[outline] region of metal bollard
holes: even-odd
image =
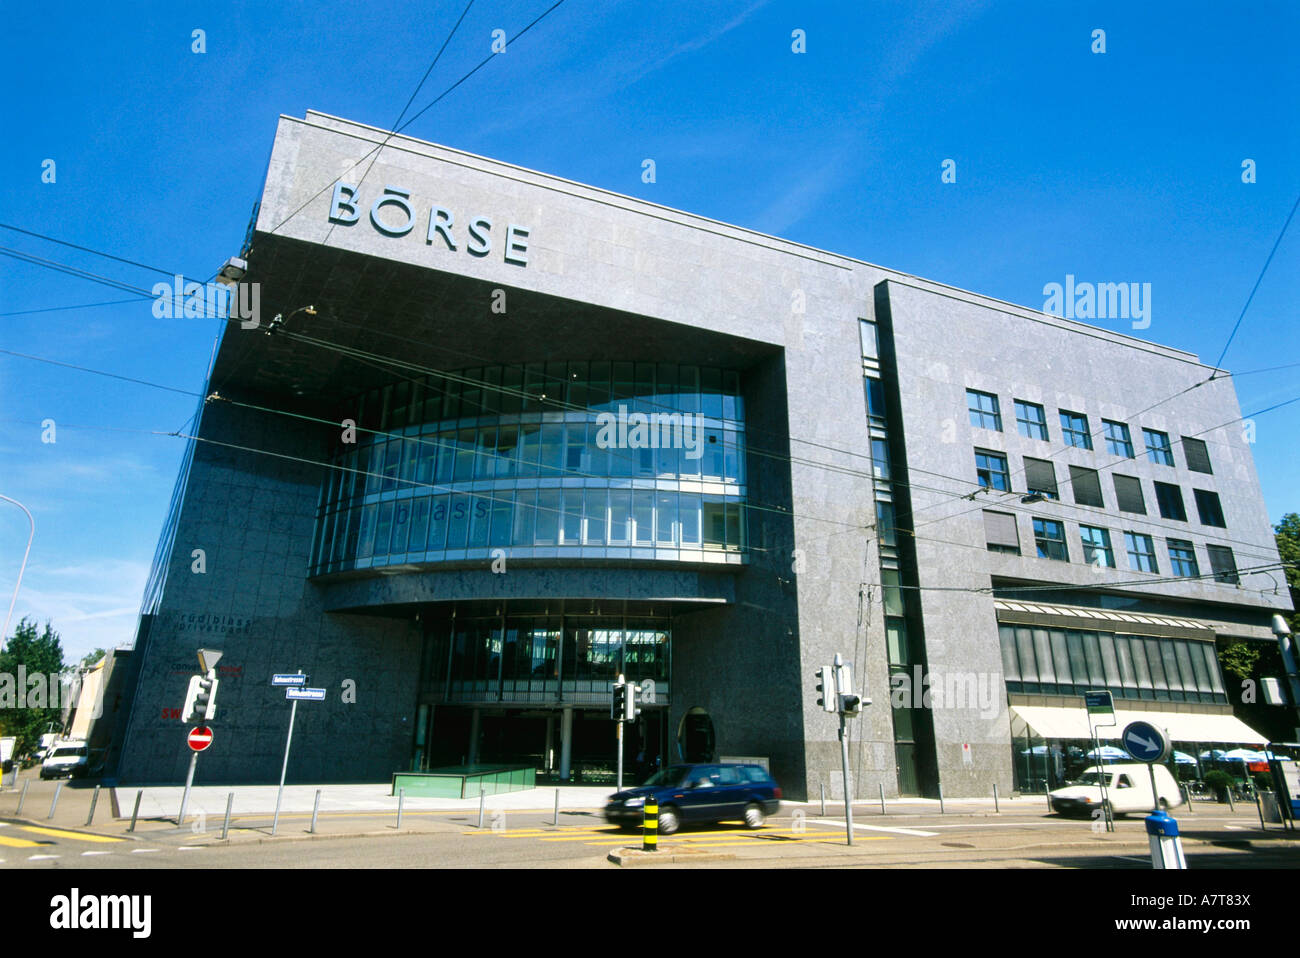
[[[657,826],[658,812],[657,802],[652,797],[648,797],[643,806],[643,851],[652,852],[657,850],[658,824]]]
[[[397,819],[396,828],[400,831],[402,824],[402,820],[404,797],[404,788],[400,788],[398,791],[398,796],[399,800],[397,810]]]
[[[1230,812],[1235,813],[1235,804],[1232,793],[1232,789],[1228,788],[1226,793],[1228,799],[1228,803],[1230,807]]]
[[[142,790],[137,790],[137,795],[135,801],[130,825],[127,830],[129,832],[134,832],[135,830],[140,805],[142,796]]]
[[[993,794],[995,805],[995,813],[1000,813],[998,790],[998,788],[996,781],[993,785]]]
[[[101,786],[97,784],[94,788],[88,816],[86,822],[86,826],[91,826],[96,809],[96,808]]]
[[[1257,810],[1259,816],[1261,829],[1266,831],[1266,827],[1262,810],[1262,804],[1260,800],[1258,789],[1255,793]]]
[[[1044,784],[1045,790],[1045,796],[1049,813],[1053,811],[1050,791],[1050,784],[1045,780]]]
[[[480,803],[477,827],[481,829],[483,826],[485,795],[484,787],[480,786]]]
[[[826,815],[825,800],[825,783],[820,783],[820,813],[823,817]]]
[[[228,799],[226,807],[221,836],[221,840],[226,840],[228,835],[234,793],[232,792],[228,793]]]
[[[50,809],[47,819],[52,819],[55,813],[55,811],[62,787],[64,783],[60,781],[56,786],[56,787]]]
[[[20,799],[17,808],[16,815],[21,815],[22,809],[24,804],[28,789],[31,783],[30,779],[24,781],[23,788],[20,795]]]
[[[319,788],[316,792],[310,829],[309,831],[314,834],[316,832],[317,820],[321,795],[321,791]]]
[[[886,814],[886,809],[885,798],[883,790],[883,783],[879,783],[879,796],[882,816]]]
[[[945,810],[943,792],[941,782],[938,786],[938,791],[941,814],[946,814]]]
[[[1189,815],[1193,812],[1192,796],[1190,791],[1190,787],[1186,786],[1181,786],[1182,792],[1184,796],[1186,808]]]
[[[560,794],[558,787],[555,791],[554,802],[553,820],[552,825],[554,826],[558,826],[558,817]]]

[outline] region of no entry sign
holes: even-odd
[[[213,733],[210,727],[204,726],[200,726],[191,730],[187,737],[187,743],[192,750],[196,752],[201,752],[211,745],[213,738]]]

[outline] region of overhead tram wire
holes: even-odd
[[[450,42],[456,33],[475,0],[468,0],[465,8],[447,36],[419,82],[408,98],[396,120],[390,125],[394,131],[398,129],[401,122]],[[373,151],[369,164],[358,181],[357,186],[358,192],[380,156],[383,149],[396,133],[390,131],[378,148]],[[336,224],[331,222],[321,245],[327,244]]]
[[[936,489],[933,487],[922,486],[918,484],[908,483],[912,488],[921,489],[936,493],[947,498],[945,500],[925,505],[913,511],[913,515],[920,511],[936,507],[945,504],[945,501],[954,501],[964,498],[968,499],[979,493],[984,487],[980,487],[969,493],[964,494],[960,494],[945,490]],[[828,471],[837,472],[853,476],[857,476],[863,478],[874,478],[873,474],[860,471],[851,470],[843,467],[838,467],[831,464],[821,462],[814,460],[802,460],[802,464],[824,469]],[[466,377],[457,377],[453,374],[447,373],[441,371],[428,369],[427,367],[418,367],[425,375],[438,376],[448,379],[454,379],[458,378],[465,383],[479,386],[485,388],[493,388],[491,384],[486,383]],[[917,526],[914,525],[912,529],[907,529],[897,525],[895,527],[897,533],[909,535],[915,538],[921,538],[931,541],[956,545],[967,545],[964,543],[960,543],[949,540],[940,539],[936,537],[919,537],[916,532]],[[1254,549],[1256,544],[1234,539],[1220,537],[1216,537],[1218,542],[1224,542],[1247,547],[1241,551],[1243,555],[1260,555],[1259,553],[1248,551]],[[819,540],[835,535],[842,534],[853,529],[859,529],[863,531],[869,531],[874,527],[874,523],[867,525],[860,525],[852,523],[842,523],[846,528],[836,533],[832,533],[827,536],[818,537]],[[981,505],[977,509],[967,510],[950,516],[942,517],[920,524],[923,526],[973,513],[973,512],[982,510],[985,506]],[[1009,509],[1017,514],[1032,515],[1033,511],[1016,508],[1016,503],[1003,501],[996,504],[1001,508]],[[787,457],[754,449],[755,454],[760,454],[779,461],[791,463],[798,461],[793,457]],[[97,282],[114,283],[117,281],[105,279],[94,274],[78,270],[77,274],[86,279]],[[961,479],[936,473],[930,473],[933,475],[939,476],[964,485],[970,485],[969,480]],[[1132,461],[1125,458],[1118,458],[1113,462],[1105,465],[1101,468],[1107,468],[1127,462]],[[134,289],[137,295],[146,298],[154,298],[152,292],[146,293],[143,289]],[[36,264],[37,265],[53,264],[49,267],[59,269],[64,264],[59,264],[52,261],[43,261]],[[345,349],[348,347],[341,347],[337,344],[330,344],[326,341],[320,341],[320,343],[326,346],[341,349]],[[1173,529],[1180,532],[1186,531],[1179,527],[1168,526],[1161,523],[1157,523],[1163,528]],[[221,316],[219,315],[215,318],[220,318],[228,322],[238,321],[231,317]],[[1010,497],[1014,498],[1017,494],[1007,489],[1006,494]],[[383,357],[378,357],[387,364],[392,364],[394,362]],[[1200,435],[1218,428],[1223,428],[1223,426],[1218,426],[1208,430],[1203,430]],[[558,383],[564,382],[564,380],[551,377],[551,381]],[[895,485],[905,485],[899,480],[892,480]],[[1072,508],[1093,508],[1089,507],[1079,506],[1076,504],[1069,507]],[[1185,392],[1203,383],[1198,383],[1181,392]],[[531,397],[532,395],[520,390],[520,394]],[[1161,403],[1157,403],[1146,408],[1148,409],[1153,408]],[[1103,433],[1098,433],[1096,438],[1103,438]],[[1266,412],[1277,407],[1271,407],[1261,412]],[[788,515],[790,514],[781,509],[782,514]],[[792,441],[797,441],[790,437],[784,437]],[[1100,510],[1104,514],[1111,515],[1104,510]],[[339,321],[349,325],[358,325]],[[246,350],[247,353],[252,350]],[[553,403],[553,400],[547,400]],[[417,380],[409,380],[414,382]],[[1177,441],[1181,442],[1181,438]],[[282,330],[282,333],[287,332]]]
[[[422,115],[469,79],[499,54],[492,53],[426,105],[397,129],[389,132],[384,142],[373,148],[357,160],[354,166],[364,161],[381,150],[393,136],[400,133],[409,127]],[[269,231],[267,235],[273,235],[282,227],[317,199],[335,186],[342,178],[336,177],[290,213]],[[563,4],[566,0],[557,0],[550,7],[505,42],[508,46],[516,41],[557,8]]]
[[[1215,372],[1211,374],[1210,380],[1215,379],[1219,368],[1244,319],[1247,312],[1270,264],[1297,210],[1300,206],[1300,195],[1298,195],[1268,255],[1219,356],[1214,365]]]
[[[906,529],[901,526],[896,526],[896,532],[906,534],[914,538],[924,539],[924,541],[929,541],[943,543],[947,545],[962,546],[966,546],[970,543],[957,542],[950,539],[943,539],[935,537],[926,537],[920,536],[913,530]],[[485,387],[490,387],[492,383],[487,383],[467,377],[457,377],[452,374],[439,373],[438,370],[429,370],[421,367],[420,369],[427,373],[437,376],[441,375],[452,380],[459,380],[470,384]],[[930,486],[920,486],[916,484],[905,484],[899,480],[893,480],[894,485],[909,485],[915,489],[925,489],[945,495],[951,495],[955,498],[970,498],[970,495],[963,495],[959,497],[955,494],[947,490],[937,490]],[[841,532],[833,533],[829,533],[829,536],[834,536],[856,529],[865,532],[869,532],[874,526],[874,522],[870,525],[865,525],[854,523],[840,523],[846,527]],[[23,354],[12,354],[15,355],[21,355],[35,361],[48,361],[51,363],[60,364],[58,360],[46,360],[42,357]],[[836,469],[830,465],[820,463],[814,460],[807,460],[805,464],[820,468],[827,468]],[[1252,547],[1255,543],[1242,542],[1237,539],[1219,539],[1219,541],[1231,542],[1237,545]],[[791,458],[787,458],[774,454],[763,454],[769,456],[773,459],[778,459],[782,461],[795,461]],[[172,387],[164,386],[160,386],[160,383],[154,383],[143,381],[139,381],[142,385],[157,386],[162,387],[162,389],[172,389]],[[1022,512],[1027,512],[1022,510],[1014,510],[1013,504],[1009,503],[996,503],[1003,508],[1013,508],[1013,511]],[[789,516],[794,514],[784,510],[776,510],[780,515]],[[517,390],[516,394],[522,396],[532,396],[524,390]],[[100,373],[99,370],[90,369],[82,367],[85,372]],[[114,378],[127,378],[125,377],[118,377],[112,373],[101,373]],[[758,511],[762,503],[754,502],[754,509]],[[963,485],[970,481],[957,480],[953,477],[948,477],[953,479],[953,481],[963,482]],[[234,321],[232,317],[217,317],[224,318],[227,322]],[[1243,555],[1251,555],[1251,552],[1243,551]],[[762,454],[762,451],[756,450],[752,450],[757,454]],[[282,334],[289,334],[290,331],[282,330]],[[828,536],[824,536],[816,538],[817,541]],[[547,400],[547,402],[555,403],[555,400]],[[815,517],[821,521],[832,521],[822,519]],[[750,549],[758,549],[751,545]],[[556,380],[556,382],[564,382],[561,380]],[[142,290],[139,295],[144,295]],[[865,477],[865,474],[857,473]],[[1180,533],[1183,529],[1178,529]],[[1012,492],[1008,495],[1014,495]]]
[[[68,267],[55,261],[45,260],[39,257],[32,257],[34,264],[61,271],[68,272],[93,282],[97,282],[130,291],[143,298],[154,299],[153,293],[136,287],[130,287],[108,278],[102,277],[86,271]],[[862,478],[874,478],[874,473],[837,466],[815,460],[801,460],[792,456],[788,457],[777,454],[755,449],[751,445],[750,450],[757,455],[762,455],[768,458],[790,463],[797,463],[847,475]],[[968,493],[961,494],[947,490],[943,490],[911,483],[911,487],[935,493],[947,497],[947,499],[924,505],[917,509],[913,510],[913,515],[921,511],[936,508],[948,501],[954,501],[964,498],[970,498],[974,495],[979,493],[983,487],[979,487]],[[434,370],[427,367],[420,367],[415,368],[424,375],[433,376],[478,386],[482,388],[491,388],[500,389],[501,387],[464,377],[458,377],[454,374],[439,370]],[[1212,380],[1202,380],[1165,399],[1151,405],[1133,416],[1137,416],[1177,397]],[[948,516],[940,517],[919,525],[929,525],[941,521],[956,518],[981,510],[985,507],[981,505],[976,509],[968,510]],[[306,339],[323,348],[334,349],[340,351],[351,350],[351,347],[346,347],[323,340],[313,340],[308,336]],[[964,485],[970,485],[970,480],[957,477],[947,476],[937,473],[926,473],[954,481]],[[1016,509],[1014,503],[1004,502],[997,504],[1002,508],[1009,508],[1020,514],[1033,514],[1025,510]],[[1131,461],[1126,458],[1118,458],[1112,462],[1099,467],[1098,471]],[[398,365],[398,361],[370,354],[362,354],[372,356],[381,363],[389,365]],[[1255,544],[1240,541],[1242,540],[1224,539],[1219,540],[1250,547]],[[920,526],[915,526],[910,530],[898,527],[898,532],[915,536],[915,529]],[[1196,435],[1201,435],[1232,424],[1231,422],[1200,432]],[[787,435],[780,437],[792,442],[805,442],[796,438]],[[217,317],[228,322],[239,321],[235,318],[217,315]],[[350,323],[343,320],[336,320],[345,325],[361,328],[359,324]],[[291,331],[281,330],[280,335],[293,335],[301,338],[301,334],[292,334]],[[1066,450],[1064,448],[1049,454],[1050,459]],[[565,382],[565,380],[552,377],[548,377],[557,384]],[[1100,432],[1094,434],[1096,438],[1104,440],[1104,433]],[[845,450],[835,450],[853,455],[861,455]],[[530,394],[520,390],[520,394],[532,398]],[[852,528],[864,528],[853,524],[845,524]],[[109,258],[122,259],[108,254],[101,254]],[[1278,407],[1270,407],[1260,412],[1266,412]],[[904,485],[898,480],[893,480],[895,485]],[[8,253],[4,248],[0,248],[0,253]],[[1024,472],[1020,470],[1013,474],[1017,476]],[[24,254],[18,254],[18,258],[26,258]],[[1007,495],[1015,495],[1009,489]],[[399,335],[398,339],[408,339]],[[1249,417],[1242,417],[1235,422]],[[554,404],[555,400],[547,400]],[[937,539],[933,541],[949,541]],[[751,430],[755,432],[762,432],[759,430]],[[63,245],[76,245],[65,243]],[[1177,531],[1183,531],[1180,527]],[[56,240],[54,242],[64,242]],[[833,449],[835,447],[825,447]],[[362,352],[353,350],[353,352]],[[1261,413],[1253,413],[1257,415]],[[1178,441],[1182,441],[1181,437]]]

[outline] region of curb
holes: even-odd
[[[640,848],[622,847],[611,850],[607,856],[607,860],[621,867],[650,866],[661,864],[724,861],[735,860],[737,856],[733,853],[704,851],[681,847],[653,852],[647,852]]]

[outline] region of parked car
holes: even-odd
[[[1064,815],[1076,814],[1091,815],[1102,808],[1102,785],[1104,780],[1107,791],[1106,800],[1110,803],[1113,815],[1121,815],[1132,812],[1150,813],[1158,805],[1163,810],[1183,804],[1183,797],[1168,768],[1162,765],[1153,766],[1158,796],[1152,794],[1151,778],[1146,765],[1139,763],[1120,763],[1088,767],[1077,781],[1051,792],[1050,797],[1053,810]]]
[[[42,763],[40,777],[44,779],[67,777],[71,778],[84,776],[87,772],[89,757],[87,745],[83,742],[62,742],[56,744]]]
[[[709,823],[738,819],[751,829],[761,828],[767,816],[779,812],[782,790],[762,766],[749,764],[692,764],[670,766],[654,774],[641,786],[625,790],[610,796],[605,809],[606,820],[621,827],[640,827],[646,798],[653,795],[658,805],[658,832],[665,835],[674,834],[682,824]]]

